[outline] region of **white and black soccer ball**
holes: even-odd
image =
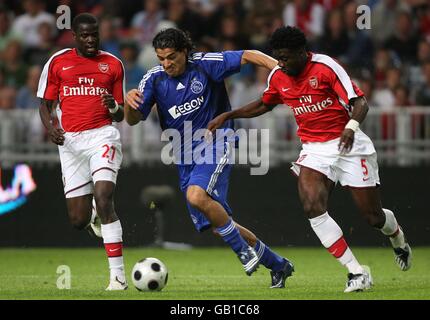
[[[164,263],[157,258],[149,257],[150,258],[145,258],[137,262],[133,268],[132,273],[132,281],[135,287],[140,291],[159,291],[163,289],[167,283],[168,279],[168,271]]]

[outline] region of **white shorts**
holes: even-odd
[[[367,187],[372,187],[380,184],[380,181],[378,172],[377,155],[372,142],[369,137],[359,130],[355,134],[355,138],[352,150],[348,154],[341,155],[338,149],[339,138],[325,142],[316,142],[303,144],[303,148],[297,161],[293,162],[291,169],[297,175],[299,175],[301,166],[309,168],[324,174],[329,179],[336,183],[338,182],[343,186],[347,186],[360,188]]]
[[[122,154],[120,136],[118,129],[111,125],[108,125],[103,127],[79,132],[65,132],[65,138],[64,145],[59,147],[59,151],[61,163],[64,191],[66,198],[71,198],[93,193],[94,185],[97,181],[109,181],[116,183],[117,176],[122,160]]]

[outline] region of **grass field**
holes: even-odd
[[[394,263],[392,251],[388,248],[354,248],[354,252],[360,262],[371,267],[374,283],[372,290],[359,293],[343,294],[347,271],[322,248],[274,248],[280,253],[288,257],[294,262],[296,271],[293,276],[287,280],[287,287],[283,289],[269,289],[269,271],[262,266],[250,277],[246,276],[237,258],[226,248],[201,248],[185,251],[179,251],[145,248],[128,248],[124,250],[129,289],[123,292],[104,292],[108,279],[107,262],[104,249],[0,249],[0,299],[142,299],[171,300],[195,299],[258,300],[337,299],[430,299],[430,247],[418,247],[413,249],[413,267],[408,272],[401,272]],[[169,278],[167,286],[160,292],[143,293],[136,290],[131,284],[130,273],[135,262],[144,257],[154,256],[164,261],[169,270]],[[56,286],[58,276],[57,271],[58,265],[68,265],[72,273],[70,290],[59,290]]]

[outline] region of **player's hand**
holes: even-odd
[[[213,134],[215,131],[215,130],[219,128],[228,120],[226,114],[220,114],[209,122],[207,126],[207,130]]]
[[[103,94],[101,97],[102,105],[110,109],[114,109],[116,107],[116,103],[114,97],[110,94]]]
[[[52,142],[58,145],[63,145],[65,140],[64,135],[65,131],[60,128],[56,128],[52,127],[52,128],[48,130],[48,134]]]
[[[128,91],[125,99],[127,104],[131,107],[136,110],[138,109],[139,105],[143,103],[143,95],[140,91],[136,89],[131,89],[133,90]]]
[[[341,154],[345,154],[351,151],[354,141],[355,132],[351,129],[347,128],[342,132],[339,143],[338,148]]]

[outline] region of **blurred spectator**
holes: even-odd
[[[372,9],[371,14],[372,28],[371,33],[374,43],[384,43],[388,38],[392,36],[395,29],[396,23],[396,18],[399,11],[409,9],[408,5],[402,0],[380,0],[376,4]]]
[[[395,100],[394,105],[398,107],[408,107],[411,105],[409,97],[409,91],[407,87],[403,85],[399,84],[394,90],[394,94]]]
[[[0,89],[0,110],[10,110],[15,108],[16,100],[16,92],[15,88],[8,86],[7,86]]]
[[[238,21],[244,21],[246,14],[246,10],[244,7],[242,0],[218,0],[217,6],[215,10],[211,16],[207,25],[209,35],[217,37],[217,31],[221,29],[221,25],[223,17],[230,16],[235,16]]]
[[[283,12],[283,20],[285,25],[296,26],[303,30],[307,37],[308,41],[312,42],[316,37],[321,36],[324,30],[324,17],[325,13],[324,9],[321,5],[316,2],[309,0],[294,0],[293,2],[287,3]]]
[[[141,47],[143,47],[147,44],[150,44],[158,29],[160,24],[164,17],[164,13],[160,5],[160,1],[156,0],[142,0],[144,10],[139,12],[135,14],[132,20],[132,24],[133,34]]]
[[[385,46],[386,48],[394,51],[399,57],[403,63],[412,63],[416,57],[417,48],[418,40],[418,36],[414,32],[414,28],[412,23],[411,16],[407,11],[403,11],[397,14],[395,29],[395,33],[386,40]]]
[[[13,87],[17,89],[22,86],[26,83],[26,79],[28,67],[26,63],[22,59],[22,50],[21,43],[17,40],[12,40],[7,44],[3,54],[3,58],[0,62],[0,67],[4,73],[5,85]]]
[[[19,39],[19,37],[17,33],[12,31],[11,28],[11,23],[10,15],[12,14],[5,9],[0,7],[0,52],[3,51],[6,45],[10,40],[15,39]]]
[[[174,22],[178,28],[185,31],[189,33],[194,41],[199,41],[206,32],[204,23],[201,16],[197,13],[190,9],[188,5],[186,0],[169,0],[168,2],[166,18],[170,21]]]
[[[357,19],[357,5],[355,1],[350,1],[344,5],[343,12],[344,22],[346,26],[346,30],[349,41],[349,45],[345,56],[343,62],[348,65],[350,70],[353,71],[363,68],[370,70],[371,68],[373,52],[373,44],[366,30],[359,30],[356,25]]]
[[[60,50],[55,44],[51,24],[44,22],[39,25],[39,29],[40,41],[37,46],[29,48],[24,52],[24,60],[30,65],[38,65],[43,66],[49,59],[53,52]]]
[[[422,67],[425,80],[425,83],[422,84],[417,91],[415,101],[416,105],[421,106],[430,106],[430,62],[426,62]]]
[[[386,77],[385,85],[381,88],[377,88],[374,92],[373,101],[375,105],[385,110],[391,110],[395,105],[395,90],[401,83],[401,73],[400,69],[396,68],[391,68],[387,70]]]
[[[110,17],[104,17],[99,20],[100,47],[101,50],[106,51],[116,56],[116,57],[120,57],[120,44],[118,38],[118,25],[119,21]]]
[[[346,31],[342,13],[341,9],[336,9],[331,11],[328,16],[324,34],[316,40],[316,50],[317,52],[326,54],[338,60],[342,63],[346,61],[346,55],[349,45],[349,39]]]
[[[228,41],[233,42],[236,48],[244,49],[249,48],[249,44],[248,37],[243,34],[240,28],[240,23],[234,15],[230,15],[222,18],[220,28],[218,35],[222,42]]]
[[[376,52],[373,58],[373,75],[375,82],[376,87],[378,88],[382,87],[385,83],[386,79],[386,74],[388,69],[396,65],[395,61],[390,52],[387,49],[381,48],[376,51]]]
[[[423,39],[418,43],[417,53],[417,57],[415,62],[409,69],[409,85],[412,90],[412,96],[416,96],[415,95],[416,90],[425,82],[425,77],[423,73],[422,65],[427,62],[430,62],[430,44],[427,40]]]
[[[27,78],[26,85],[20,88],[17,94],[16,103],[16,108],[21,109],[34,109],[38,108],[40,104],[40,100],[37,96],[37,92],[39,80],[42,70],[41,66],[35,65],[29,68]]]
[[[44,11],[45,4],[43,0],[23,0],[22,4],[24,9],[26,13],[17,17],[13,23],[12,30],[21,36],[25,47],[34,47],[38,45],[40,41],[39,25],[44,22],[51,24],[52,28],[53,35],[55,35],[56,31],[55,19],[53,15]]]
[[[120,53],[121,59],[124,65],[125,71],[126,86],[126,90],[130,90],[134,88],[137,88],[142,78],[146,71],[137,64],[137,58],[139,51],[137,44],[134,42],[129,41],[127,42],[123,42],[120,47]]]

